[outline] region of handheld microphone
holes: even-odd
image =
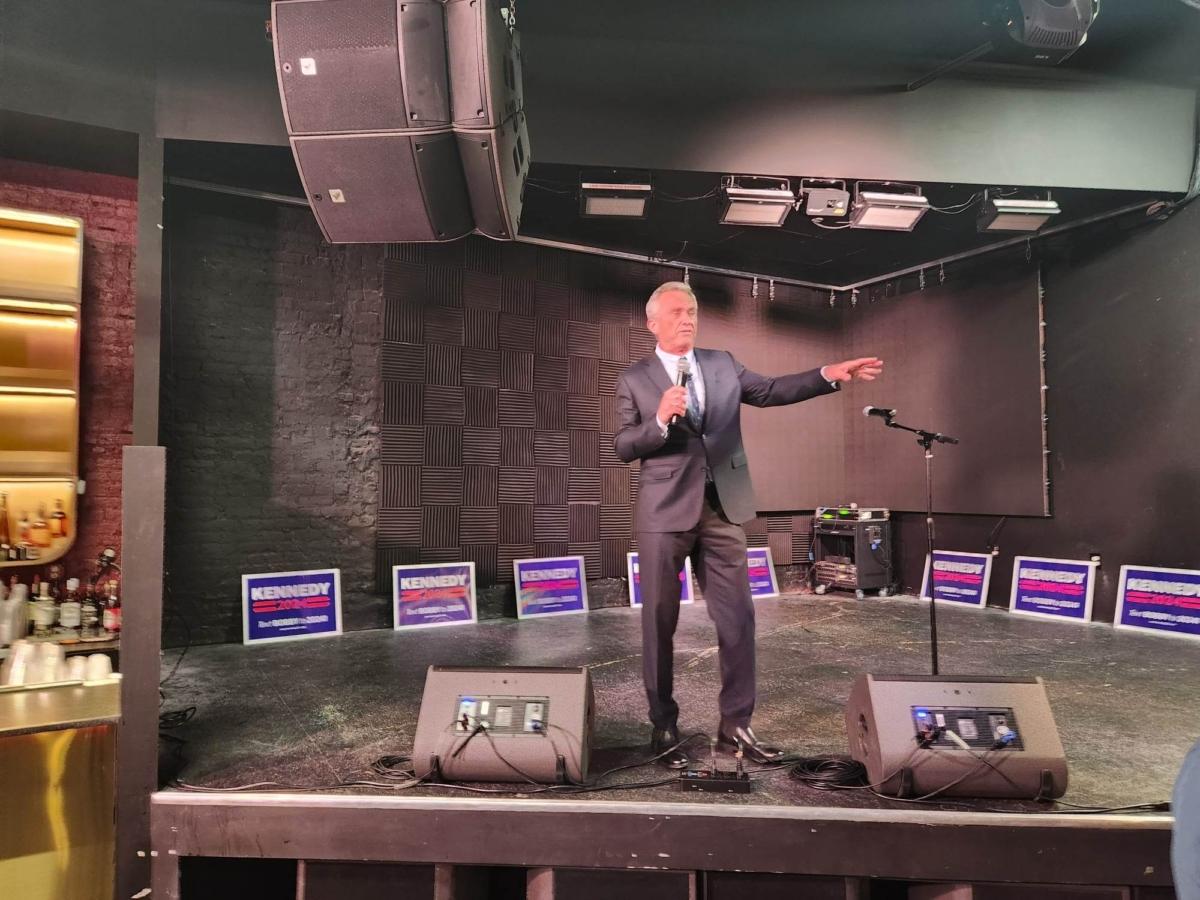
[[[884,418],[891,418],[896,416],[898,410],[894,409],[886,409],[868,405],[863,408],[863,415],[867,417],[876,416]]]
[[[686,356],[681,356],[677,361],[676,386],[686,387],[690,374],[690,362]],[[669,424],[674,425],[679,418],[678,414],[672,416]]]

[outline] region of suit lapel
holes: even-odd
[[[717,385],[719,378],[719,370],[718,353],[697,348],[694,352],[696,357],[705,391],[704,418],[708,418],[712,410],[712,406],[717,400]]]
[[[660,395],[672,386],[671,382],[661,361],[655,353],[643,359],[640,363],[649,379],[658,391]]]

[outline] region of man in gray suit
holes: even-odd
[[[698,325],[698,301],[687,283],[667,282],[652,292],[646,307],[647,327],[657,338],[656,352],[625,369],[617,384],[615,453],[626,462],[642,461],[635,518],[642,594],[643,672],[652,726],[651,747],[669,768],[686,768],[689,759],[678,747],[678,706],[673,697],[673,637],[678,620],[681,586],[678,575],[689,554],[717,632],[721,678],[719,743],[740,749],[755,762],[772,762],[784,753],[759,741],[749,726],[755,702],[754,610],[749,588],[743,524],[755,516],[757,508],[740,430],[740,404],[762,407],[790,404],[837,391],[843,381],[875,379],[882,370],[882,361],[873,357],[851,360],[803,373],[770,378],[749,371],[725,351],[694,349]],[[685,387],[676,383],[682,367],[690,373]]]

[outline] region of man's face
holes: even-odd
[[[698,326],[698,305],[692,297],[681,291],[668,291],[657,298],[653,315],[647,319],[647,327],[656,336],[658,344],[667,352],[678,355],[685,354],[694,347]]]

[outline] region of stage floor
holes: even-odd
[[[197,706],[195,718],[167,733],[185,740],[180,781],[214,789],[274,781],[315,788],[369,776],[372,760],[410,752],[428,665],[505,665],[590,666],[598,705],[592,774],[646,756],[648,731],[640,672],[640,612],[629,608],[605,608],[590,613],[528,621],[490,620],[479,624],[403,632],[376,630],[333,638],[253,647],[225,645],[192,647],[164,688],[164,711]],[[1043,675],[1071,769],[1067,802],[1113,807],[1168,799],[1177,770],[1200,729],[1200,645],[1175,638],[1015,616],[1005,611],[938,607],[943,675]],[[929,671],[926,603],[910,598],[856,600],[838,595],[791,594],[758,602],[758,735],[801,755],[846,754],[843,710],[853,677],[860,672],[925,674]],[[715,634],[702,603],[682,608],[676,643],[676,688],[684,733],[716,729],[718,679]],[[833,793],[810,789],[781,771],[761,774],[749,795],[686,794],[670,786],[571,796],[574,802],[588,799],[891,809],[913,808],[863,791]],[[1048,810],[1046,804],[961,800],[934,805],[946,809]],[[649,766],[619,775],[628,780],[650,780],[663,770]],[[405,796],[448,796],[446,788],[419,787]],[[180,651],[167,651],[162,672],[171,672]],[[707,756],[706,743],[696,742],[693,756]]]

